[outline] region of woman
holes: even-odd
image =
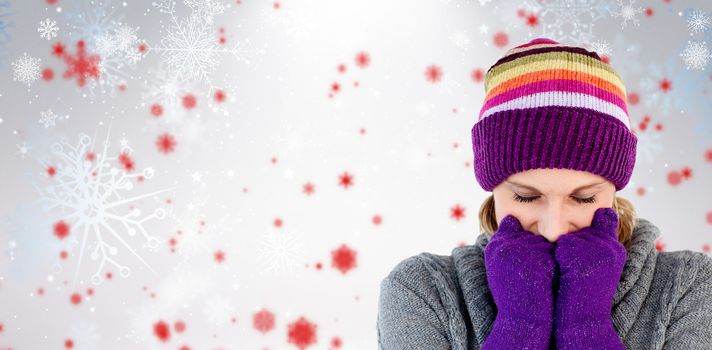
[[[450,257],[424,252],[401,261],[381,283],[377,326],[379,349],[712,349],[712,258],[696,251],[658,252],[654,243],[661,233],[651,221],[637,217],[630,202],[615,195],[628,184],[635,164],[637,139],[631,129],[625,99],[625,87],[619,75],[595,53],[541,37],[511,49],[488,70],[485,79],[486,99],[472,131],[475,177],[482,188],[493,193],[480,208],[481,233],[473,245],[454,248]]]

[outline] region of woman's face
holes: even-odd
[[[493,189],[496,219],[498,224],[508,214],[515,216],[520,222],[525,230],[543,236],[550,242],[556,242],[561,235],[590,226],[596,209],[604,207],[612,208],[615,197],[615,185],[603,177],[587,172],[565,169],[534,169],[514,174]]]

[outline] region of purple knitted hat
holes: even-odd
[[[631,128],[626,103],[626,90],[621,77],[595,53],[582,48],[564,45],[547,38],[537,38],[525,44],[512,48],[487,71],[484,82],[486,96],[477,121],[471,129],[476,179],[482,188],[488,192],[513,174],[531,169],[546,168],[572,169],[593,173],[611,181],[618,191],[627,186],[635,165],[637,138]]]

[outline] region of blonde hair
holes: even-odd
[[[623,197],[614,196],[613,210],[618,213],[618,239],[623,244],[628,251],[632,242],[632,238],[637,219],[637,214],[632,203]],[[494,195],[490,195],[482,204],[479,211],[480,228],[480,232],[486,234],[490,239],[497,229],[498,225],[495,213],[494,199]]]

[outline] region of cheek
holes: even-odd
[[[518,218],[522,218],[522,214],[527,212],[525,207],[521,205],[524,203],[519,203],[512,199],[505,196],[499,196],[495,198],[495,205],[494,205],[496,221],[497,221],[498,225],[506,215],[510,214]]]

